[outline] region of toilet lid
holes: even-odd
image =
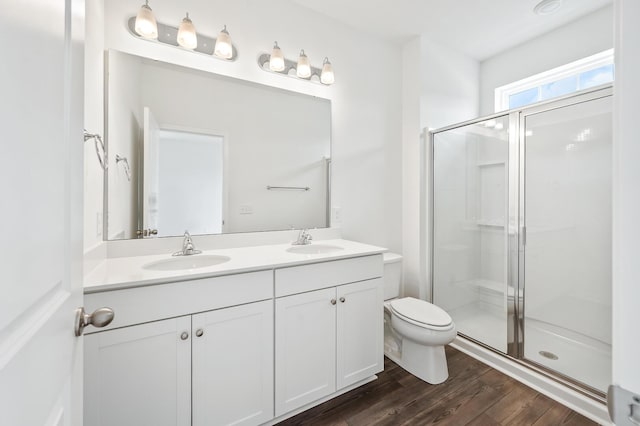
[[[452,320],[448,313],[441,308],[423,300],[417,299],[410,297],[394,300],[391,303],[391,307],[395,313],[406,318],[426,325],[437,326],[441,327],[450,325]]]

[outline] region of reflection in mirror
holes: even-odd
[[[131,164],[132,180],[128,181],[120,168],[108,168],[106,214],[108,239],[126,239],[149,236],[179,236],[187,229],[194,235],[326,227],[329,212],[331,108],[327,100],[147,59],[116,51],[109,51],[107,91],[107,138],[109,157],[127,157]]]

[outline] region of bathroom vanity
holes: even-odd
[[[109,259],[86,278],[85,303],[88,313],[106,305],[115,311],[114,321],[103,329],[87,328],[85,339],[85,425],[222,425],[231,424],[254,425],[274,423],[372,380],[383,368],[383,265],[381,248],[343,240],[332,240],[296,247],[286,244],[205,251],[194,266],[187,257],[141,256]]]

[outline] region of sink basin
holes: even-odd
[[[345,249],[338,246],[326,244],[310,244],[308,245],[304,245],[292,246],[286,249],[287,252],[298,254],[326,254],[340,251]]]
[[[194,255],[190,256],[173,257],[169,259],[165,259],[148,263],[142,266],[143,269],[160,271],[183,270],[202,268],[216,265],[224,263],[230,260],[230,258],[226,256],[214,255]]]

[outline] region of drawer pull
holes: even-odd
[[[187,340],[189,336],[189,333],[185,331],[183,332],[182,332],[180,336],[181,340]]]
[[[336,299],[331,299],[331,301],[330,301],[332,305],[336,305],[337,301],[336,303]]]
[[[202,337],[204,333],[203,329],[198,329],[196,332],[196,336],[198,337]]]

